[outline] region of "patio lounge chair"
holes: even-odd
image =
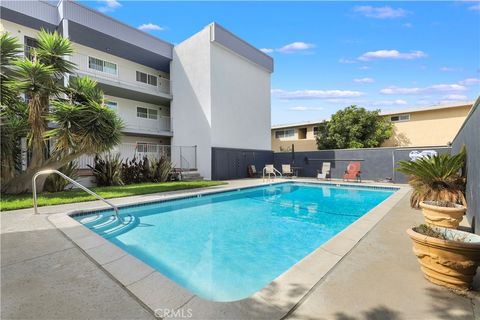
[[[331,179],[331,163],[329,162],[323,162],[321,171],[317,171],[317,179]]]
[[[268,176],[268,179],[271,179],[272,177],[272,176],[276,178],[277,177],[277,173],[281,176],[283,175],[276,169],[275,168],[273,164],[266,164],[262,172],[263,174],[263,180],[265,180],[265,176]]]
[[[290,164],[282,164],[282,175],[286,177],[293,177],[293,172]]]
[[[256,178],[260,176],[260,171],[259,173],[256,169],[256,166],[252,164],[253,165],[248,165],[247,169],[248,171],[248,176],[251,178]]]
[[[360,170],[361,166],[360,162],[350,162],[347,168],[343,177],[343,180],[346,181],[350,180],[354,180],[357,182],[361,182],[361,172]]]

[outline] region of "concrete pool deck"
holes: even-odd
[[[112,277],[122,273],[122,269],[103,271],[98,264],[52,225],[47,219],[48,215],[84,208],[104,207],[100,202],[84,203],[40,208],[41,215],[34,216],[31,209],[1,213],[2,267],[2,296],[1,319],[85,319],[89,318],[118,319],[133,319],[154,318],[153,313],[141,302],[119,282]],[[292,311],[291,305],[286,318],[299,319],[473,319],[480,314],[477,297],[461,297],[445,289],[435,286],[424,280],[411,249],[410,241],[405,234],[406,228],[422,221],[421,213],[408,207],[408,197],[403,197],[398,204],[343,257],[335,267],[303,295]],[[212,319],[273,319],[283,315],[282,306],[256,300],[254,304],[238,303],[232,308],[223,303],[210,303],[214,308],[204,309],[206,305],[193,296],[182,308],[191,310],[193,318]],[[288,295],[295,296],[305,290],[305,280],[301,276],[291,278],[288,288]],[[229,185],[212,187],[216,190],[258,184],[258,180],[230,180]],[[135,200],[158,199],[166,195],[147,195],[112,200],[117,205]],[[142,287],[155,300],[148,286],[157,275],[146,269],[143,280],[147,285]],[[112,250],[108,250],[113,260],[129,259]],[[187,194],[198,191],[187,190],[168,194]],[[314,275],[322,270],[307,270]],[[172,293],[167,299],[179,296]]]

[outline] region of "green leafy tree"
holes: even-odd
[[[379,145],[393,134],[393,126],[389,121],[384,118],[379,116],[379,110],[375,111],[369,111],[364,108],[353,105],[335,113],[329,122],[325,121],[319,125],[317,137],[316,136],[318,150],[327,149],[369,148],[381,146]]]
[[[17,145],[20,138],[26,136],[31,157],[26,171],[20,173],[10,170],[9,174],[2,174],[2,192],[17,193],[31,190],[31,179],[36,172],[46,169],[58,169],[83,154],[93,154],[107,151],[119,143],[123,124],[115,112],[104,105],[103,94],[94,81],[87,77],[77,77],[73,75],[76,66],[67,59],[73,52],[71,42],[57,33],[52,33],[42,30],[37,37],[38,46],[30,51],[28,56],[24,58],[18,56],[19,47],[15,37],[2,33],[0,46],[2,47],[2,86],[9,92],[8,99],[2,101],[2,139],[3,137],[3,127],[14,127],[15,121],[20,122],[22,128],[27,128],[23,135],[19,133],[8,135],[12,136],[11,143]],[[27,116],[21,119],[22,112],[16,111],[22,103],[21,93],[27,101],[23,114]],[[10,148],[13,160],[18,156],[16,148]],[[8,49],[8,59],[3,59],[3,48]],[[38,180],[40,191],[45,180],[44,176]],[[69,84],[65,87],[63,80],[70,78]],[[47,145],[50,141],[51,149],[47,153]],[[2,140],[2,154],[4,151],[4,145]]]

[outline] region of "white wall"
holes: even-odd
[[[171,110],[174,134],[171,145],[197,145],[197,166],[201,174],[207,179],[211,179],[211,147],[224,147],[267,150],[271,150],[270,125],[270,72],[262,67],[211,41],[211,34],[213,26],[209,25],[201,31],[178,45],[174,47],[173,60],[171,66],[171,76],[173,100],[171,104]]]
[[[212,147],[242,148],[249,149],[271,150],[271,140],[270,136],[271,116],[270,72],[216,43],[211,43],[211,61],[212,65],[211,72],[212,116]]]
[[[0,32],[6,31],[10,33],[10,35],[14,36],[18,38],[21,45],[24,45],[24,36],[34,38],[38,35],[36,34],[40,31],[34,29],[23,26],[9,21],[4,20],[0,20]]]
[[[174,134],[172,140],[172,145],[179,146],[188,146],[197,145],[197,167],[202,175],[207,179],[211,179],[211,121],[210,110],[211,106],[210,83],[210,38],[209,29],[206,28],[195,35],[178,45],[174,47],[173,58],[171,65],[171,82],[173,99],[171,105],[172,126]]]

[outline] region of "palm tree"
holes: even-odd
[[[24,94],[28,102],[28,145],[31,152],[31,159],[26,171],[12,179],[2,182],[2,191],[16,193],[30,190],[30,180],[36,172],[45,169],[57,169],[85,153],[90,154],[107,151],[120,142],[121,130],[123,125],[116,113],[104,105],[103,92],[97,88],[96,82],[87,77],[76,77],[72,75],[75,65],[67,59],[73,52],[70,41],[56,33],[52,33],[42,30],[37,37],[38,47],[32,50],[29,58],[22,59],[16,58],[11,61],[14,73],[6,82],[10,89]],[[48,141],[53,142],[53,147],[47,157],[47,146]],[[63,78],[70,79],[69,84],[65,87],[62,82]],[[6,39],[11,42],[11,37],[2,35],[2,42]],[[45,177],[39,181],[41,190]],[[12,105],[7,104],[5,109],[11,109]]]
[[[401,172],[409,176],[409,183],[414,189],[410,199],[410,203],[413,208],[418,208],[421,201],[430,200],[438,200],[451,202],[466,205],[466,200],[464,195],[465,185],[465,178],[458,174],[465,164],[466,154],[464,149],[456,155],[442,154],[430,157],[421,158],[414,161],[398,161],[399,167],[397,171]]]

